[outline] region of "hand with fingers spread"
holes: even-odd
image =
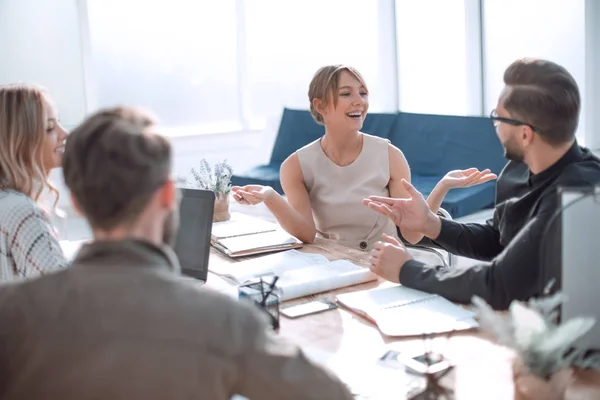
[[[363,200],[363,204],[389,218],[399,227],[408,231],[423,232],[426,223],[430,213],[430,208],[422,194],[415,189],[409,182],[403,179],[402,184],[410,195],[408,198],[397,199],[386,197],[372,196]]]
[[[464,188],[484,183],[496,179],[498,175],[491,173],[491,170],[487,169],[480,171],[476,168],[470,168],[465,170],[454,170],[447,173],[440,182],[447,190],[458,188]]]
[[[400,270],[405,263],[412,258],[403,244],[394,237],[384,234],[381,241],[376,242],[369,258],[370,266],[370,270],[374,273],[391,282],[399,283]]]
[[[247,185],[242,187],[234,186],[231,188],[233,197],[239,204],[250,205],[254,205],[263,202],[267,201],[277,194],[273,188],[269,186],[255,185]]]

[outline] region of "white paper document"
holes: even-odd
[[[456,331],[477,327],[478,323],[474,320],[475,314],[471,311],[457,305],[438,295],[427,293],[399,285],[387,288],[368,290],[338,295],[337,299],[342,305],[374,320],[383,334],[390,336],[408,336]]]
[[[368,269],[354,264],[346,260],[329,261],[322,255],[304,253],[296,250],[291,250],[249,260],[210,268],[211,272],[239,284],[262,277],[270,280],[274,275],[279,276],[278,286],[281,290],[281,300],[283,301],[344,287],[375,280],[376,276]]]
[[[244,214],[233,212],[229,221],[213,222],[211,234],[213,240],[219,240],[227,238],[236,237],[260,233],[267,232],[271,232],[276,230],[278,226],[277,224],[260,219],[244,215]]]

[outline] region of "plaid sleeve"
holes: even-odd
[[[13,217],[17,218],[12,222],[16,225],[12,238],[9,238],[11,251],[13,258],[15,270],[15,275],[22,278],[44,274],[46,272],[66,267],[67,263],[57,239],[55,231],[48,220],[37,206],[32,205],[30,209],[22,209]]]

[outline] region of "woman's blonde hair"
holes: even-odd
[[[330,91],[332,94],[334,106],[337,106],[339,78],[342,72],[346,71],[355,77],[368,92],[367,86],[363,77],[355,68],[344,65],[330,65],[322,67],[315,73],[309,86],[308,94],[310,105],[310,112],[315,121],[323,126],[324,122],[322,115],[318,112],[313,103],[314,98],[320,100],[323,108],[328,105]]]
[[[45,89],[31,84],[11,84],[7,85],[0,85],[0,188],[16,190],[23,193],[38,201],[45,188],[56,196],[55,205],[58,200],[58,191],[52,186],[48,180],[49,171],[44,170],[42,152],[46,126],[47,115],[45,102],[49,101]]]

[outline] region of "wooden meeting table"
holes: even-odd
[[[400,338],[384,336],[372,323],[357,315],[341,308],[324,312],[293,319],[281,316],[279,334],[304,348],[312,350],[345,381],[362,380],[358,386],[377,385],[379,397],[363,397],[398,399],[406,398],[411,392],[412,378],[403,370],[382,367],[378,365],[379,359],[389,350],[409,355],[419,354],[428,349],[443,354],[457,366],[442,382],[453,390],[454,399],[514,399],[514,390],[512,370],[513,353],[489,340],[479,331],[473,330],[447,335],[438,335],[431,339],[419,337]],[[369,253],[345,247],[324,239],[318,239],[312,244],[304,245],[299,251],[321,254],[330,260],[347,259],[358,265],[368,266]],[[600,375],[592,372],[583,371],[577,373],[567,391],[567,399],[600,399]],[[283,306],[302,303],[321,298],[333,300],[337,294],[385,286],[391,283],[379,280],[285,302]],[[206,287],[233,295],[237,293],[235,287],[215,274],[209,273]],[[230,264],[250,258],[231,259],[213,248],[210,255],[209,265]]]

